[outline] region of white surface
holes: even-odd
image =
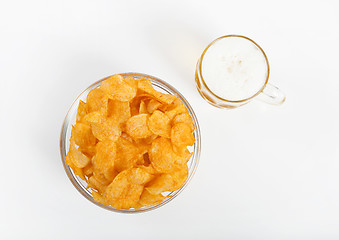
[[[339,54],[338,1],[279,1],[211,1],[1,1],[0,6],[0,137],[1,166],[0,239],[245,239],[323,239],[339,239],[339,102],[338,58]],[[191,183],[179,197],[160,209],[145,214],[131,215],[116,214],[96,207],[78,193],[67,178],[60,161],[59,146],[59,135],[63,119],[72,102],[80,92],[96,80],[114,73],[130,71],[141,72],[160,77],[179,89],[192,105],[200,122],[202,134],[202,151],[200,165]],[[223,110],[212,107],[199,96],[194,84],[194,68],[199,55],[209,42],[220,36],[233,33],[248,36],[260,44],[267,53],[271,66],[271,83],[278,85],[288,95],[284,106],[276,107],[256,101],[235,110]]]
[[[240,37],[226,37],[218,40],[211,45],[204,54],[201,66],[201,74],[205,82],[211,91],[224,99],[236,101],[247,99],[253,96],[261,90],[267,80],[268,72],[268,67],[266,59],[262,51],[250,40]]]

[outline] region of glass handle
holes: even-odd
[[[258,95],[257,99],[270,104],[274,105],[278,105],[283,104],[286,98],[285,94],[277,87],[273,85],[268,83],[262,92]]]

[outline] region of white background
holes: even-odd
[[[232,239],[236,240],[259,239],[308,239],[339,239],[339,69],[338,64],[339,48],[338,1],[166,1],[0,1],[0,156],[1,162],[0,239]],[[199,120],[202,134],[202,148],[200,165],[192,181],[180,196],[162,208],[147,213],[132,215],[113,213],[95,206],[79,194],[68,179],[62,166],[59,151],[59,136],[62,123],[69,107],[78,94],[93,82],[111,74],[131,71],[145,73],[159,77],[174,86],[189,100]],[[271,83],[278,85],[288,95],[285,104],[278,107],[255,101],[236,110],[223,110],[215,108],[204,101],[195,89],[194,74],[196,61],[206,45],[214,39],[227,34],[242,34],[255,40],[267,53],[271,67]]]

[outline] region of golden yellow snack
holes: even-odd
[[[167,115],[162,112],[158,110],[155,110],[148,120],[148,126],[151,131],[155,134],[160,136],[168,138],[170,137],[171,129],[170,120]]]
[[[123,78],[119,75],[113,75],[101,83],[101,87],[90,91],[85,102],[80,101],[76,117],[76,122],[72,128],[70,143],[70,147],[65,160],[66,164],[83,180],[87,182],[87,188],[92,190],[93,199],[98,202],[119,209],[139,208],[159,204],[166,198],[165,193],[178,190],[186,180],[188,176],[187,162],[192,156],[187,147],[194,144],[194,124],[187,110],[178,97],[156,91],[149,80],[130,77]]]
[[[139,114],[137,115],[136,115],[127,120],[126,125],[126,133],[128,134],[135,140],[137,139],[150,137],[153,133],[150,130],[147,124],[147,123],[149,116],[148,114]]]

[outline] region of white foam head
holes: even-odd
[[[268,65],[265,56],[259,47],[251,41],[242,37],[231,36],[227,37],[221,38],[212,44],[206,51],[201,64],[201,74],[206,84],[211,91],[218,96],[227,100],[236,101],[243,100],[251,97],[261,90],[267,80],[268,72]]]

